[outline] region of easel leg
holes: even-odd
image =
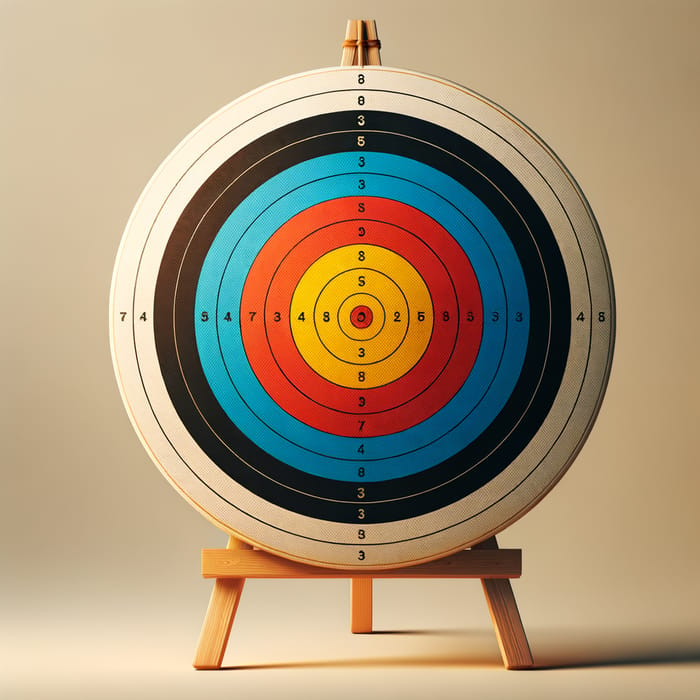
[[[481,581],[501,653],[504,665],[509,669],[519,669],[532,667],[534,663],[512,588],[510,579],[491,579],[485,578]],[[489,549],[498,549],[495,537],[491,537],[474,548]]]
[[[224,578],[216,578],[202,629],[193,665],[197,669],[217,669],[221,666],[232,626],[244,584],[246,579]],[[252,549],[249,545],[230,536],[227,549]]]
[[[373,582],[371,578],[353,578],[351,581],[351,633],[372,633],[372,584]]]

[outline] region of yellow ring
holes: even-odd
[[[387,384],[403,376],[419,361],[430,341],[433,325],[433,309],[431,296],[421,276],[407,260],[389,249],[373,245],[354,244],[332,250],[314,262],[302,276],[292,296],[290,311],[291,329],[296,347],[307,364],[322,377],[336,384],[350,388],[371,388]],[[351,325],[349,312],[357,305],[349,301],[356,293],[367,295],[361,303],[373,310],[374,319],[366,330]],[[379,306],[382,313],[374,314]],[[378,332],[380,319],[383,324]]]

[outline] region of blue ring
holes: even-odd
[[[318,157],[298,164],[270,178],[243,201],[221,227],[202,266],[197,288],[195,309],[216,309],[216,323],[195,323],[198,352],[209,385],[230,420],[264,451],[293,467],[323,478],[353,480],[360,465],[366,469],[365,481],[379,481],[411,475],[437,464],[459,452],[490,425],[510,397],[522,369],[529,331],[529,304],[525,277],[512,244],[501,224],[482,202],[458,182],[430,166],[408,158],[383,153],[367,152],[364,170],[355,173],[357,153],[351,152]],[[328,434],[302,423],[278,406],[259,383],[248,362],[238,327],[241,294],[248,270],[271,234],[298,212],[330,199],[357,195],[357,177],[365,179],[367,197],[383,197],[416,206],[443,226],[461,245],[473,265],[484,303],[484,334],[475,365],[462,388],[443,408],[416,426],[391,435],[359,439]],[[516,309],[524,315],[521,323],[513,323],[508,310]],[[489,315],[496,310],[504,321],[492,323]],[[230,311],[233,323],[221,321],[223,311]],[[357,460],[358,444],[363,443],[364,457]]]

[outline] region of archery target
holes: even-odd
[[[381,569],[437,558],[497,532],[532,507],[564,473],[587,437],[601,402],[609,373],[614,335],[614,301],[609,266],[598,227],[581,192],[560,162],[534,134],[502,109],[469,90],[437,78],[384,67],[342,67],[292,76],[261,88],[228,105],[193,132],[163,164],[140,199],[127,226],[115,267],[110,314],[113,359],[124,401],[144,445],[173,486],[219,527],[260,547],[297,560],[330,567]]]

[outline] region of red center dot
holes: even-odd
[[[350,312],[350,321],[355,328],[362,329],[369,327],[372,322],[373,318],[372,310],[368,307],[363,305],[358,305]]]

